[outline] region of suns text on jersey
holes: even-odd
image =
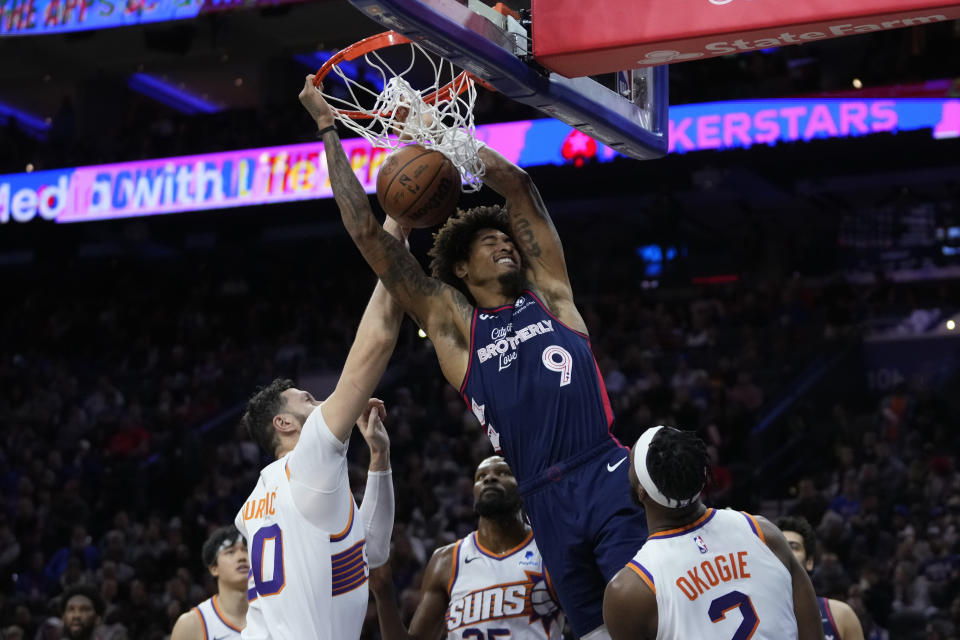
[[[517,617],[528,613],[527,606],[529,601],[528,590],[532,583],[526,581],[522,582],[498,585],[470,593],[450,603],[446,617],[447,629],[451,631],[463,626],[500,618]]]

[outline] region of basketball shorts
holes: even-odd
[[[577,457],[553,466],[543,476],[521,484],[520,489],[535,538],[557,597],[575,635],[581,637],[603,624],[602,603],[606,585],[627,563],[646,541],[647,531],[643,510],[631,501],[629,481],[629,450],[609,440]]]

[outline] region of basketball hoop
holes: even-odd
[[[481,144],[476,139],[473,111],[476,95],[475,82],[489,88],[488,84],[467,71],[457,72],[452,63],[442,58],[438,60],[416,43],[392,30],[361,40],[333,55],[316,73],[314,84],[334,110],[337,120],[375,146],[392,150],[413,142],[434,148],[448,156],[461,174],[464,192],[479,191],[485,168],[478,155]],[[340,65],[362,57],[384,88],[379,91],[349,75]],[[388,62],[380,52],[390,47],[397,61]],[[323,81],[328,78],[340,80],[337,84]]]

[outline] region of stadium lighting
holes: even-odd
[[[52,119],[48,117],[44,119],[3,102],[0,102],[0,123],[6,124],[12,119],[21,125],[22,130],[33,138],[40,140],[45,140],[52,123]]]
[[[223,110],[220,106],[204,99],[161,79],[147,73],[134,73],[127,82],[130,89],[188,115],[193,115],[199,113],[215,113]]]

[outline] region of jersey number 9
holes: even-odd
[[[565,349],[557,345],[552,345],[544,349],[542,356],[542,361],[544,365],[548,370],[560,373],[560,381],[559,386],[563,387],[570,384],[572,378],[573,358],[571,354]]]

